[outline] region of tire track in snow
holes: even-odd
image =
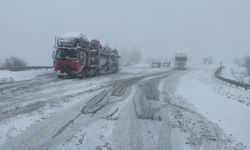
[[[6,149],[20,149],[18,148],[25,149],[45,149],[55,144],[61,140],[58,139],[65,138],[65,132],[72,129],[68,127],[70,127],[76,123],[85,119],[86,123],[83,123],[81,127],[86,127],[90,124],[102,118],[105,113],[110,111],[111,107],[122,100],[122,97],[126,94],[128,89],[142,79],[162,74],[162,73],[153,74],[136,77],[128,78],[130,79],[117,80],[108,84],[104,86],[99,89],[106,88],[110,86],[111,89],[117,89],[115,88],[111,88],[115,85],[119,85],[117,83],[125,81],[126,85],[125,90],[121,90],[124,92],[118,92],[118,94],[114,94],[113,96],[114,101],[111,100],[110,102],[105,104],[102,108],[95,112],[91,115],[87,114],[83,114],[79,115],[82,109],[78,109],[79,105],[74,107],[78,108],[76,109],[72,107],[72,112],[68,109],[58,116],[54,116],[48,120],[41,122],[38,126],[34,126],[26,130],[15,138],[14,138],[3,146],[5,150]],[[85,94],[85,92],[81,92],[75,93],[72,95],[66,95],[64,100],[74,99],[81,96]],[[108,93],[109,97],[112,93],[117,93],[109,89]],[[101,100],[94,101],[100,103],[101,103],[103,99]],[[88,105],[90,109],[94,105]],[[84,107],[88,103],[84,102]],[[121,99],[118,102],[117,99]],[[55,142],[56,143],[52,143],[52,141]]]
[[[165,104],[161,102],[160,97],[160,93],[158,88],[161,81],[165,78],[167,78],[173,74],[173,72],[169,72],[169,73],[163,75],[157,76],[147,80],[143,81],[142,81],[136,86],[137,90],[137,91],[134,98],[134,103],[135,113],[140,122],[141,118],[143,120],[147,120],[155,122],[155,124],[158,124],[159,128],[157,131],[159,133],[152,135],[158,138],[158,143],[154,145],[159,148],[155,148],[161,150],[170,150],[172,149],[171,142],[170,133],[171,135],[171,128],[169,118],[168,110],[167,110],[162,107]],[[138,133],[139,138],[137,138],[137,142],[141,142],[144,137],[140,137],[142,133]],[[141,149],[148,149],[147,147],[143,147],[144,143],[143,142]],[[152,131],[148,131],[149,133],[154,132]],[[138,119],[137,121],[134,122],[138,122]]]

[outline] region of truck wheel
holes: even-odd
[[[63,79],[64,77],[64,75],[58,75],[59,80],[60,79]]]
[[[79,78],[82,79],[85,77],[85,70],[82,70],[80,74],[79,73]]]

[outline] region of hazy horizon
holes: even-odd
[[[21,1],[13,0],[0,1],[0,16],[1,20],[0,37],[0,52],[1,50],[0,62],[6,58],[12,56],[16,56],[25,59],[29,65],[51,65],[52,61],[51,57],[54,43],[54,37],[69,32],[80,32],[85,34],[89,37],[95,37],[106,43],[115,47],[119,50],[133,49],[135,47],[139,48],[143,54],[143,58],[152,57],[169,58],[173,57],[176,52],[184,52],[191,58],[199,59],[205,56],[213,56],[222,61],[229,60],[237,56],[242,56],[250,53],[250,8],[250,1],[244,0],[237,1],[235,0],[211,0],[201,1],[195,0],[187,1],[183,0],[171,1],[159,0],[155,1],[145,0],[128,0],[124,1],[120,0],[88,0],[84,1],[78,0],[71,1],[65,0],[45,0],[41,1],[23,0]]]

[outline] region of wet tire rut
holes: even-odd
[[[113,106],[117,103],[124,100],[128,96],[129,88],[144,79],[150,77],[158,76],[162,74],[166,74],[165,73],[159,73],[151,75],[147,75],[143,76],[135,77],[128,79],[118,80],[113,82],[110,86],[105,86],[104,90],[98,89],[101,90],[98,94],[93,97],[90,100],[86,102],[80,111],[77,115],[71,119],[59,129],[57,131],[51,138],[55,138],[59,136],[71,125],[78,119],[83,115],[87,115],[85,116],[89,119],[86,120],[90,121],[86,124],[91,124],[91,120],[93,121],[99,119],[113,120],[117,120],[119,116],[115,116],[119,109],[117,108],[110,113],[111,114],[108,113],[112,107]],[[98,112],[101,111],[100,113]],[[104,115],[107,114],[109,115]]]

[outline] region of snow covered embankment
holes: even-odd
[[[0,83],[5,83],[12,82],[16,81],[29,80],[41,75],[52,73],[52,69],[39,69],[37,70],[18,71],[12,71],[4,70],[0,70]]]
[[[227,135],[233,139],[237,141],[242,142],[250,149],[250,133],[249,128],[250,124],[250,120],[249,116],[250,112],[250,107],[247,105],[242,105],[242,103],[248,103],[245,101],[249,101],[249,93],[243,89],[238,89],[238,88],[226,85],[222,82],[213,76],[216,69],[216,67],[206,67],[203,66],[194,68],[188,71],[186,75],[182,77],[178,86],[177,90],[180,96],[181,96],[194,105],[197,109],[197,111],[201,113],[205,116],[210,120],[217,124],[221,128],[223,128]],[[242,148],[246,147],[241,143],[236,144]]]
[[[243,83],[248,84],[250,84],[250,76],[247,75],[247,72],[245,68],[236,66],[234,65],[230,66],[232,67],[227,67],[223,68],[222,73],[222,77],[223,77],[233,80]]]

